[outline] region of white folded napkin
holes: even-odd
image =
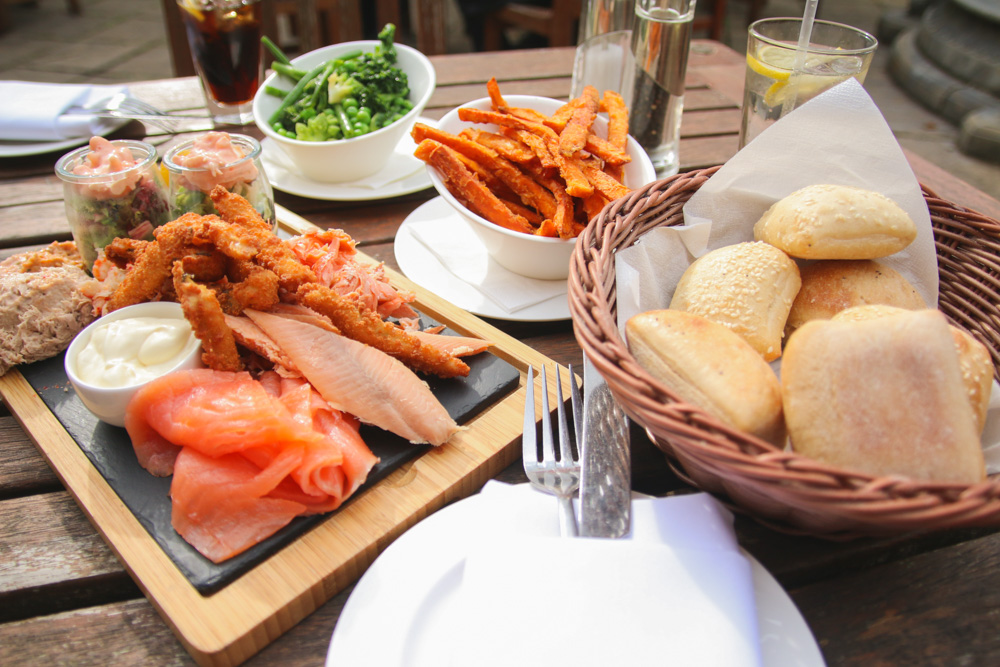
[[[65,114],[66,110],[72,107],[94,107],[109,99],[116,94],[127,91],[124,86],[111,85],[55,84],[15,81],[0,81],[0,139],[27,141],[55,141],[104,134],[122,124],[121,120],[99,118],[87,113]]]
[[[486,249],[478,237],[458,215],[449,209],[447,214],[438,219],[421,220],[411,223],[409,228],[414,238],[426,248],[450,273],[476,290],[506,312],[511,314],[568,292],[566,280],[540,280],[519,275],[501,266],[489,257]]]
[[[524,486],[490,482],[482,489],[478,531],[471,532],[456,612],[452,665],[576,665],[725,665],[729,667],[761,664],[751,564],[739,551],[732,529],[730,513],[707,494],[633,500],[632,529],[624,539],[559,538],[556,498]]]

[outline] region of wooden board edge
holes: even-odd
[[[201,665],[216,667],[236,665],[248,659],[359,577],[383,549],[416,523],[447,504],[472,494],[517,458],[525,393],[524,384],[526,366],[556,363],[485,322],[419,287],[397,272],[387,269],[391,282],[415,293],[419,309],[465,334],[480,336],[494,343],[491,352],[515,366],[522,373],[518,388],[471,422],[466,430],[447,444],[424,455],[397,470],[345,508],[336,523],[368,521],[366,509],[380,518],[366,535],[330,553],[328,538],[341,532],[333,522],[322,523],[214,595],[205,597],[197,592],[118,497],[26,380],[14,368],[0,379],[0,396],[96,529],[191,656]],[[286,227],[298,233],[317,228],[300,216],[284,211],[278,215]],[[482,431],[488,431],[489,438],[476,439]]]

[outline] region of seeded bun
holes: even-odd
[[[927,304],[909,281],[890,267],[872,260],[822,260],[800,268],[802,285],[793,303],[786,325],[785,333],[786,337],[806,322],[815,319],[829,319],[839,312],[854,306],[874,304],[883,304],[911,310],[926,309]]]
[[[670,308],[700,315],[726,327],[742,337],[768,362],[781,356],[782,336],[790,308],[801,284],[798,266],[784,252],[768,244],[760,242],[745,242],[713,250],[696,260],[683,274],[673,295]]]
[[[694,314],[673,310],[657,310],[633,316],[626,324],[626,337],[629,349],[640,365],[684,400],[700,407],[725,423],[753,434],[780,447],[784,446],[785,436],[779,380],[771,368],[745,340],[725,327]]]
[[[876,192],[845,186],[823,184],[809,186],[793,193],[773,204],[754,226],[754,239],[775,245],[793,257],[803,259],[874,259],[887,256],[903,250],[917,237],[916,225],[906,212],[890,199]]]

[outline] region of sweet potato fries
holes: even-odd
[[[589,220],[609,202],[630,193],[623,183],[623,166],[631,160],[626,151],[629,115],[620,94],[606,90],[601,98],[591,85],[549,117],[531,109],[511,107],[503,97],[494,77],[487,84],[492,110],[463,107],[458,110],[460,120],[497,126],[497,133],[471,127],[456,135],[417,122],[411,134],[418,145],[414,155],[439,171],[450,192],[470,209],[495,224],[517,232],[568,239],[577,236]],[[595,135],[594,122],[599,112],[607,112],[609,119],[607,137]]]

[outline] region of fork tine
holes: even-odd
[[[560,452],[560,461],[564,463],[569,462],[574,460],[573,451],[570,442],[568,426],[565,410],[562,390],[561,373],[559,367],[556,367],[557,375],[557,414]]]
[[[538,456],[535,420],[534,383],[534,372],[533,367],[529,365],[527,374],[525,407],[524,411],[522,443],[522,456],[525,464],[536,461]]]
[[[542,411],[542,456],[544,461],[555,461],[555,455],[550,412],[548,402],[548,391],[545,365],[543,364],[541,371]]]
[[[568,365],[571,397],[571,405],[573,416],[574,430],[577,456],[582,456],[583,442],[583,402],[581,397],[580,390],[576,382],[572,364]]]

